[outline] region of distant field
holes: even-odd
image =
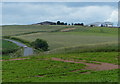
[[[15,25],[13,26],[3,26],[3,36],[9,35],[13,35],[15,37],[21,38],[27,40],[31,42],[38,38],[43,39],[47,41],[50,47],[50,50],[61,48],[75,47],[80,46],[94,44],[99,44],[108,43],[106,44],[116,43],[117,45],[118,37],[118,28],[114,28],[98,27],[90,27],[74,26],[66,26],[62,25],[64,26],[58,25],[23,25],[19,26]],[[67,29],[67,30],[69,29],[72,28],[72,30],[70,30],[67,32],[60,32],[62,31]]]
[[[100,27],[83,27],[85,28],[79,27],[81,28],[78,28],[72,31],[80,32],[83,31],[81,32],[86,32],[99,33],[108,33],[111,34],[109,33],[114,34],[118,34],[118,28],[114,28]]]
[[[47,25],[9,25],[7,26],[2,26],[2,34],[3,36],[10,35],[17,35],[26,33],[39,32],[46,32],[55,31],[65,28],[69,28],[67,26],[63,26],[55,25],[57,26]]]
[[[27,40],[31,42],[38,38],[43,39],[47,41],[50,47],[50,49],[54,49],[67,47],[82,46],[80,45],[93,44],[108,43],[117,43],[118,38],[116,33],[115,35],[113,34],[114,35],[103,33],[91,33],[87,32],[89,33],[85,32],[56,32],[54,33],[38,33],[25,35],[17,36],[15,37],[21,38]]]
[[[118,33],[118,28],[107,28],[101,27],[103,28],[99,27],[95,27],[91,28],[93,27],[89,27],[75,26],[66,26],[62,25],[64,26],[60,25],[9,25],[5,26],[2,26],[2,34],[3,36],[10,35],[17,35],[26,33],[30,34],[28,33],[39,32],[45,32],[58,31],[68,28],[73,28],[75,29],[70,31],[86,32],[90,32],[103,33]]]

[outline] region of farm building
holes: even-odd
[[[102,25],[106,27],[113,27],[113,23],[111,22],[104,22]]]
[[[34,25],[56,25],[56,23],[55,22],[45,21],[44,22],[33,24]]]
[[[113,23],[111,22],[97,22],[93,23],[87,25],[92,27],[96,26],[101,27],[99,26],[106,27],[113,27]]]

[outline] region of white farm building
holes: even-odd
[[[87,25],[93,27],[95,26],[99,26],[98,27],[100,26],[105,27],[113,27],[113,23],[111,22],[97,22],[93,23]]]

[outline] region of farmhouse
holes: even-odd
[[[46,21],[39,23],[33,25],[56,25],[56,23],[55,22]]]

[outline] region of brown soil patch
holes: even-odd
[[[52,58],[52,60],[57,61],[69,62],[76,63],[81,63],[87,65],[85,68],[85,69],[98,71],[107,70],[118,69],[118,65],[111,64],[109,63],[97,62],[98,63],[102,63],[100,64],[96,64],[90,63],[86,63],[82,61],[81,62],[77,62],[68,60],[64,60],[59,58]]]
[[[61,32],[68,32],[68,31],[76,29],[77,28],[65,28],[67,29],[62,29]]]
[[[9,61],[20,60],[31,59],[29,58],[15,58],[17,59],[13,59],[5,60],[0,60],[1,61]]]

